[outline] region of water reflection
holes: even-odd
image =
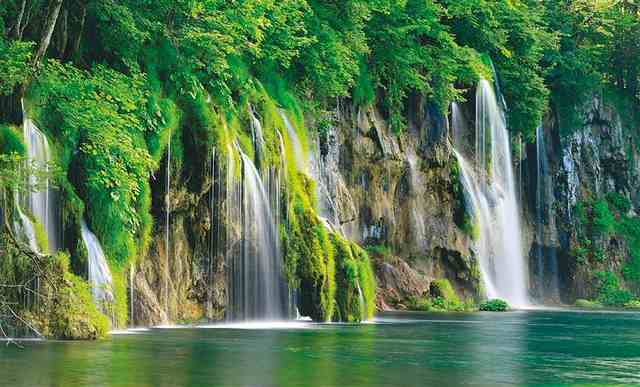
[[[443,385],[624,384],[640,383],[640,314],[569,313],[554,311],[525,311],[502,314],[481,313],[467,314],[429,314],[417,313],[385,314],[373,324],[362,325],[305,323],[266,328],[225,326],[139,331],[134,334],[120,334],[99,342],[56,342],[26,343],[26,350],[2,347],[0,351],[0,380],[11,386],[57,385],[124,386],[188,386],[209,385],[236,386],[300,386]]]

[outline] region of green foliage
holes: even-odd
[[[47,180],[56,176],[57,170],[54,165],[49,165],[45,168],[33,160],[27,160],[25,156],[14,152],[10,154],[4,154],[0,153],[0,189],[5,189],[7,193],[21,193],[38,191],[43,188]],[[31,176],[31,179],[24,179],[25,174]]]
[[[0,154],[9,155],[15,153],[19,155],[25,155],[26,150],[22,138],[21,134],[18,129],[10,126],[0,124]]]
[[[384,87],[384,105],[389,115],[390,125],[395,132],[401,132],[406,125],[404,111],[404,105],[409,93],[414,92],[424,94],[432,99],[441,112],[445,112],[449,104],[456,96],[456,91],[452,85],[456,78],[456,71],[459,64],[455,61],[461,54],[453,38],[447,31],[447,27],[439,21],[445,10],[436,3],[416,0],[392,1],[387,6],[374,13],[367,30],[371,48],[370,67],[374,78]]]
[[[592,210],[592,214],[593,218],[592,220],[595,231],[603,235],[607,235],[613,231],[615,226],[615,220],[612,214],[609,209],[608,204],[605,200],[597,200],[593,205]]]
[[[41,223],[40,223],[34,219],[31,219],[34,227],[35,238],[40,251],[45,253],[49,253],[48,237],[46,231]]]
[[[551,29],[557,31],[560,39],[558,50],[550,53],[549,59],[554,65],[548,79],[552,93],[552,102],[561,120],[561,131],[565,134],[570,134],[570,128],[580,127],[574,124],[582,118],[576,116],[580,106],[588,100],[594,92],[600,92],[603,85],[612,86],[628,98],[638,102],[638,72],[640,68],[640,48],[636,43],[640,37],[640,20],[637,16],[637,4],[632,1],[587,1],[581,0],[572,2],[552,1],[546,3],[545,18]]]
[[[618,277],[614,273],[606,271],[608,272],[598,272],[595,276],[598,283],[597,286],[597,301],[602,304],[608,306],[621,307],[632,300],[633,298],[632,294],[627,290],[621,289]]]
[[[523,1],[440,0],[447,10],[447,18],[458,43],[472,48],[491,57],[496,67],[502,91],[508,103],[509,127],[524,134],[531,140],[546,108],[548,93],[544,83],[545,70],[542,66],[545,53],[554,49],[556,41],[554,34],[549,32],[546,26],[546,21],[543,17],[544,6]]]
[[[128,296],[126,282],[127,271],[123,268],[119,267],[115,268],[112,266],[111,270],[113,282],[112,280],[114,300],[114,304],[112,307],[114,311],[113,315],[114,319],[115,327],[125,327],[128,320]]]
[[[0,277],[6,285],[20,284],[32,281],[35,273],[39,273],[39,286],[37,290],[37,303],[31,302],[21,302],[16,304],[14,308],[16,312],[39,332],[46,337],[61,339],[95,339],[104,337],[108,329],[108,322],[106,317],[99,312],[93,302],[89,286],[83,279],[69,272],[69,256],[63,253],[59,253],[53,256],[45,256],[36,263],[32,258],[24,256],[7,242],[6,235],[0,232],[0,246],[3,252],[3,257],[0,267]],[[0,291],[0,296],[6,299],[23,299],[17,292],[22,290],[13,289],[9,287],[3,287]]]
[[[409,309],[423,311],[447,312],[448,311],[469,311],[474,309],[473,300],[469,299],[462,302],[447,279],[436,279],[431,282],[429,292],[431,297],[427,298],[421,298],[409,297],[406,301],[408,305]]]
[[[507,302],[503,300],[499,299],[492,299],[481,303],[479,309],[480,311],[499,312],[504,312],[510,309],[510,308]]]
[[[455,305],[460,304],[460,300],[454,290],[450,282],[446,279],[436,279],[431,282],[430,287],[430,292],[431,296],[441,298],[447,302]]]
[[[365,305],[360,306],[365,312],[366,315],[361,317],[371,320],[374,316],[376,304],[376,289],[377,287],[375,275],[370,259],[366,251],[364,250],[355,243],[351,243],[351,247],[353,255],[357,262],[358,270],[358,283],[361,289]]]
[[[333,232],[330,236],[334,251],[336,264],[336,282],[337,288],[336,295],[337,311],[338,315],[334,317],[334,320],[349,322],[358,322],[372,318],[375,311],[376,286],[375,277],[369,258],[366,252],[354,243],[350,243]]]
[[[141,222],[150,218],[139,215],[148,213],[149,209],[140,207],[151,203],[140,198],[148,191],[148,178],[157,165],[147,147],[146,140],[161,137],[174,119],[165,119],[159,103],[151,103],[151,91],[147,85],[145,76],[139,73],[128,76],[100,66],[95,67],[90,73],[68,66],[49,61],[46,67],[46,76],[41,77],[31,93],[44,104],[35,108],[39,122],[61,141],[61,166],[74,170],[71,180],[86,204],[87,217],[91,227],[102,242],[109,257],[121,263],[137,255],[137,239],[140,231],[149,228]],[[159,150],[157,145],[154,150],[157,154]]]
[[[32,70],[30,60],[31,60],[33,44],[32,42],[14,41],[6,41],[0,34],[0,95],[11,94],[16,86],[26,81],[31,74]]]
[[[636,287],[640,286],[640,218],[636,217],[631,218],[625,218],[619,226],[619,231],[624,237],[627,243],[629,250],[629,258],[623,269],[623,274],[625,279],[634,283]]]
[[[623,215],[627,214],[631,208],[631,204],[629,200],[624,196],[616,192],[611,192],[606,194],[606,199],[609,204],[614,210]]]
[[[283,226],[281,233],[285,262],[285,270],[290,286],[299,288],[298,303],[301,314],[309,316],[316,321],[330,321],[334,314],[334,300],[336,291],[335,274],[334,248],[325,229],[319,222],[316,215],[310,208],[297,203],[289,213],[287,229]]]

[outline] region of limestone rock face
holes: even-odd
[[[640,181],[640,158],[631,134],[634,129],[625,124],[615,108],[604,103],[601,97],[595,96],[579,111],[578,123],[565,128],[556,120],[549,119],[553,137],[546,151],[550,160],[557,160],[551,167],[556,202],[554,208],[557,237],[558,257],[562,287],[566,289],[564,300],[571,303],[577,298],[592,298],[596,296],[596,282],[593,275],[600,270],[619,274],[629,258],[627,242],[619,235],[599,235],[590,231],[583,216],[576,212],[579,207],[587,207],[597,200],[604,200],[608,194],[617,193],[631,202],[631,214],[640,204],[638,185]],[[607,258],[600,262],[591,252],[596,252]],[[544,229],[545,234],[551,232],[547,223]],[[588,251],[586,259],[580,250]],[[530,185],[531,196],[536,189]],[[534,206],[530,204],[530,212]]]
[[[191,192],[185,187],[178,188],[179,184],[173,184],[170,192],[169,239],[167,245],[166,216],[162,187],[156,187],[158,192],[154,192],[155,228],[148,252],[137,264],[133,282],[133,320],[135,325],[155,325],[176,322],[189,322],[204,319],[219,320],[223,318],[226,304],[226,280],[224,274],[224,257],[218,254],[212,256],[210,246],[211,213],[207,194],[212,182],[204,176],[200,176],[203,182],[201,192],[195,193]],[[175,173],[180,176],[180,170]]]
[[[381,114],[371,107],[365,109],[343,106],[328,117],[333,122],[325,137],[318,140],[317,156],[322,167],[317,176],[320,186],[326,187],[326,198],[320,197],[320,203],[327,202],[325,217],[336,223],[345,236],[365,246],[373,246],[372,252],[378,281],[378,305],[379,309],[402,308],[407,299],[428,296],[429,283],[434,279],[448,278],[460,296],[476,298],[479,294],[479,280],[476,260],[471,249],[471,238],[457,226],[454,217],[456,207],[461,205],[454,195],[454,186],[460,183],[451,171],[455,158],[448,145],[446,120],[426,107],[417,108],[410,118],[407,130],[399,136],[391,132]],[[388,249],[390,256],[384,257],[375,253],[376,248]]]

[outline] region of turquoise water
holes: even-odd
[[[333,324],[323,325],[296,323],[275,325],[185,328],[159,328],[127,334],[118,334],[99,342],[30,342],[21,350],[11,346],[0,348],[0,386],[209,386],[350,386],[563,385],[640,385],[640,313],[586,313],[554,311],[520,311],[505,313],[444,314],[420,313],[389,313],[378,316],[376,323],[359,326]]]

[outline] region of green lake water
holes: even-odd
[[[0,349],[0,386],[324,386],[446,386],[469,385],[489,386],[506,385],[640,385],[640,313],[585,313],[549,310],[499,313],[447,314],[421,313],[387,313],[378,316],[375,323],[360,325],[293,323],[220,326],[216,327],[158,328],[126,334],[114,334],[108,339],[97,342],[27,342],[24,349],[3,345]]]

